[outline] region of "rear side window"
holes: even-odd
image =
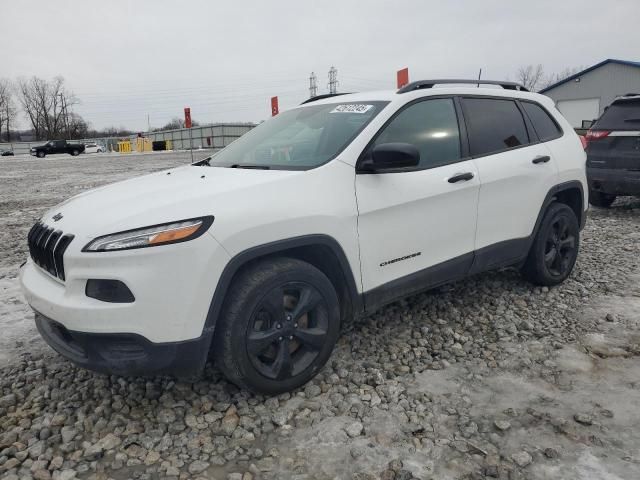
[[[488,154],[502,151],[528,144],[529,140],[524,120],[515,102],[511,100],[482,98],[463,98],[463,106],[468,132],[471,154],[475,156]]]
[[[410,105],[400,112],[381,132],[374,142],[371,148],[376,145],[387,143],[408,143],[413,145],[420,151],[420,161],[419,168],[423,169],[446,165],[457,161],[461,158],[459,129],[453,100],[449,98],[443,98],[423,101]]]
[[[640,100],[626,100],[617,102],[609,106],[603,114],[597,121],[593,128],[604,130],[640,130]]]
[[[543,142],[558,138],[561,134],[561,130],[547,112],[540,106],[534,103],[528,102],[520,102],[528,116],[539,139]]]

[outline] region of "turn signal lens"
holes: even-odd
[[[200,227],[201,223],[195,225],[167,231],[159,233],[156,235],[150,238],[149,243],[151,245],[155,245],[164,243],[173,242],[177,240],[184,239],[190,236],[196,232]]]
[[[204,233],[210,226],[213,223],[214,217],[204,217],[186,220],[136,229],[103,236],[96,238],[84,247],[83,251],[96,252],[122,250],[148,247],[175,243],[195,239]]]

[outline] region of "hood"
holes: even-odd
[[[199,167],[190,165],[130,179],[83,192],[50,209],[41,219],[45,224],[89,240],[97,236],[157,224],[208,215],[216,216],[216,206],[225,201],[225,197],[234,197],[244,190],[250,190],[260,185],[283,181],[289,177],[305,173],[300,171],[263,170],[211,167]]]

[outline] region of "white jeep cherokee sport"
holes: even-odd
[[[518,266],[528,280],[540,285],[554,285],[566,279],[574,267],[588,203],[584,152],[578,137],[550,99],[508,82],[481,82],[494,85],[478,89],[467,80],[417,81],[397,91],[317,97],[262,124],[217,154],[194,164],[136,178],[82,193],[48,211],[28,234],[30,257],[21,270],[21,282],[41,335],[55,350],[80,366],[108,373],[125,375],[166,374],[192,378],[201,372],[210,354],[232,383],[270,395],[296,388],[311,379],[329,358],[344,319],[372,311],[399,298],[490,269]]]

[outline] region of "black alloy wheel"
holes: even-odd
[[[243,388],[269,395],[290,391],[303,385],[316,375],[329,358],[339,335],[341,319],[339,299],[333,284],[323,272],[309,263],[298,259],[282,257],[262,260],[243,268],[228,288],[224,303],[215,327],[212,353],[216,363],[230,381]]]
[[[328,311],[326,303],[319,291],[314,286],[299,282],[290,282],[273,289],[265,295],[250,320],[246,338],[248,355],[254,367],[264,376],[273,380],[284,380],[300,374],[317,358],[325,342],[328,331]]]
[[[553,222],[548,232],[545,246],[544,261],[549,272],[554,276],[560,277],[565,275],[572,265],[572,260],[574,260],[576,253],[576,237],[571,231],[569,221],[566,216],[559,216]]]
[[[545,213],[532,244],[527,258],[522,268],[522,273],[528,280],[537,285],[550,286],[556,285],[564,281],[571,273],[577,259],[580,241],[580,230],[578,218],[574,212],[568,205],[561,203],[552,203]]]

